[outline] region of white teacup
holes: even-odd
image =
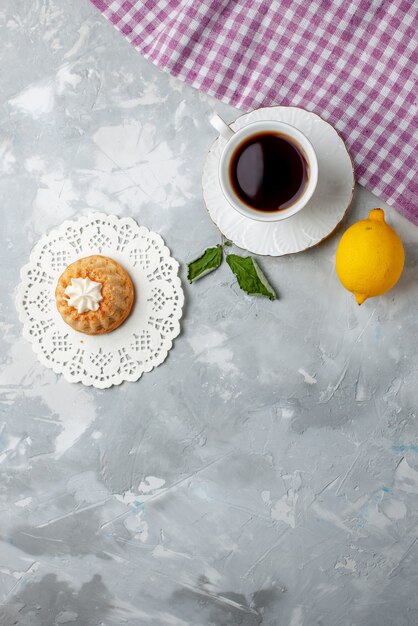
[[[225,142],[219,163],[219,179],[223,194],[233,208],[246,217],[263,222],[273,222],[282,220],[294,215],[306,206],[316,188],[318,177],[318,162],[313,146],[304,134],[296,128],[286,123],[277,121],[259,121],[249,124],[234,132],[217,114],[213,114],[209,121],[218,131]],[[232,157],[240,145],[242,143],[253,135],[257,135],[263,133],[278,134],[283,137],[288,137],[290,142],[296,145],[302,153],[307,163],[308,177],[305,187],[302,192],[291,205],[276,211],[264,211],[253,208],[239,197],[233,188],[230,178],[230,166]]]

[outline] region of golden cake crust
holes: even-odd
[[[108,333],[119,327],[126,319],[131,311],[134,300],[134,288],[128,273],[115,261],[109,257],[98,255],[94,255],[79,259],[68,266],[59,278],[55,292],[57,308],[64,321],[75,330],[86,334],[93,335]],[[88,278],[102,285],[101,291],[102,299],[97,311],[87,311],[83,313],[78,313],[77,309],[68,305],[68,298],[65,294],[66,288],[70,285],[73,278]]]

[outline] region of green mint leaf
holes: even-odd
[[[232,242],[228,240],[226,240],[223,244],[224,246],[228,246],[228,247],[232,246]]]
[[[206,249],[200,257],[188,264],[188,281],[191,283],[201,278],[216,269],[221,265],[223,256],[222,246],[219,243],[217,246]]]
[[[276,300],[276,295],[257,263],[252,257],[243,257],[233,254],[229,254],[226,259],[229,266],[236,277],[239,285],[241,289],[250,295],[259,295],[267,297],[271,300]]]

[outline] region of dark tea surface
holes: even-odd
[[[288,137],[273,132],[266,132],[253,135],[241,143],[237,148],[230,162],[230,180],[235,193],[242,201],[253,209],[269,212],[281,210],[289,207],[303,194],[308,180],[308,165],[301,149]]]

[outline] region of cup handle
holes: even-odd
[[[209,119],[210,124],[216,129],[223,138],[227,141],[234,135],[234,132],[217,113],[213,113]]]

